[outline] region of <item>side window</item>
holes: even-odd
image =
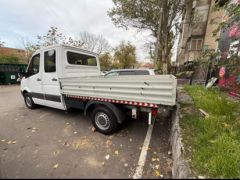
[[[76,65],[82,65],[93,66],[97,66],[97,62],[96,57],[88,55],[72,52],[68,51],[67,54],[67,60],[69,64]]]
[[[149,71],[145,70],[137,70],[139,71],[135,71],[136,75],[149,75]]]
[[[118,74],[122,75],[135,75],[135,72],[133,71],[123,71]]]
[[[56,51],[54,50],[50,50],[45,52],[44,53],[44,66],[45,72],[49,73],[52,72],[56,72]]]
[[[28,72],[27,70],[29,76],[31,76],[37,74],[39,72],[40,62],[40,54],[38,54],[36,55],[32,58],[28,68]]]

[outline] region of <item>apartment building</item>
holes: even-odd
[[[222,32],[218,33],[214,38],[212,32],[218,27],[219,23],[223,21],[224,11],[215,11],[214,6],[217,0],[185,0],[188,1],[185,16],[182,23],[182,31],[180,35],[177,53],[177,67],[185,63],[183,62],[192,61],[198,59],[201,55],[204,48],[207,48],[214,51],[218,49],[220,44],[226,44],[226,41],[219,43],[216,39],[220,37],[226,35]]]

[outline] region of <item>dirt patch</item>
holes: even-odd
[[[69,142],[71,148],[75,149],[76,150],[83,150],[90,149],[94,147],[93,142],[92,140],[85,137],[83,137],[81,138],[75,139],[71,142]]]

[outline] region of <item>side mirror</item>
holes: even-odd
[[[27,73],[24,68],[20,68],[19,71],[19,75],[22,77],[27,77]]]

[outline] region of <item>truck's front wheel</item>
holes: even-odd
[[[115,132],[117,128],[117,120],[113,112],[107,108],[102,106],[95,108],[92,113],[92,122],[94,127],[100,132],[107,135],[111,134]]]
[[[24,98],[25,104],[27,108],[32,109],[36,108],[36,104],[33,102],[32,97],[28,94],[30,93],[26,93],[24,96]]]

